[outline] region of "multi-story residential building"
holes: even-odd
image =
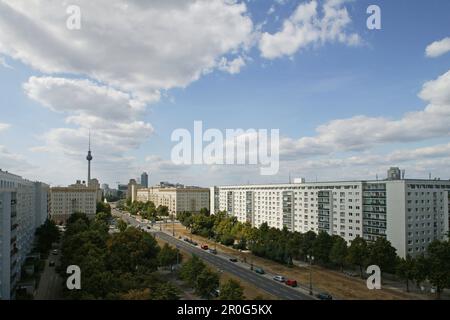
[[[52,220],[58,224],[67,222],[67,220],[73,213],[78,212],[85,213],[90,218],[95,217],[98,197],[98,185],[88,187],[80,181],[67,187],[55,187],[51,188],[51,207],[50,213]]]
[[[43,224],[48,216],[48,194],[49,186],[42,183],[29,181],[24,179],[19,176],[6,172],[0,170],[0,298],[5,300],[14,298],[15,287],[20,279],[20,270],[26,259],[27,254],[31,251],[36,228]]]
[[[190,212],[198,212],[202,209],[205,208],[209,210],[209,188],[189,187],[178,188],[172,187],[152,187],[137,190],[136,200],[142,202],[153,201],[156,207],[160,206],[168,206],[170,214],[175,214],[179,212],[189,211]]]
[[[390,176],[390,180],[374,181],[324,182],[307,183],[303,182],[288,184],[228,186],[212,187],[210,195],[212,212],[224,211],[236,217],[240,222],[248,222],[257,227],[266,222],[270,227],[281,228],[285,227],[292,231],[304,232],[311,231],[325,231],[332,235],[340,235],[350,243],[357,235],[373,242],[378,237],[387,238],[397,250],[399,256],[404,257],[408,254],[413,256],[424,252],[431,241],[444,239],[449,229],[449,199],[450,181],[430,180],[393,180],[395,174]]]

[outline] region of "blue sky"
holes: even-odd
[[[94,176],[112,185],[138,176],[142,170],[150,171],[150,183],[168,180],[189,184],[209,185],[254,182],[286,182],[289,174],[318,180],[343,179],[373,179],[377,173],[382,177],[389,166],[402,166],[410,177],[425,178],[429,173],[449,180],[450,140],[450,77],[450,48],[446,49],[446,38],[450,36],[450,2],[443,0],[419,1],[353,1],[335,0],[311,1],[250,1],[233,3],[217,0],[214,7],[203,1],[157,1],[144,5],[137,0],[125,10],[121,0],[94,4],[83,1],[71,1],[81,7],[82,29],[76,33],[65,28],[64,2],[44,8],[35,2],[28,7],[19,1],[2,0],[0,4],[0,56],[4,66],[0,66],[0,168],[57,185],[63,185],[85,177],[88,128],[93,132]],[[201,120],[206,128],[280,129],[282,138],[280,172],[275,176],[261,176],[254,166],[175,166],[170,159],[172,132],[178,128],[192,129],[194,120]],[[375,4],[381,8],[382,30],[367,30],[367,6]],[[295,13],[303,14],[311,3],[317,4],[312,20],[296,20]],[[432,56],[426,54],[426,48],[436,41],[441,50]],[[231,70],[228,63],[240,57],[246,63],[236,70]],[[321,23],[338,29],[320,31],[322,36],[311,35]],[[168,14],[173,9],[173,18],[154,22],[153,16]],[[337,134],[323,136],[316,131],[320,125]],[[283,32],[285,22],[290,21],[298,33]],[[121,113],[128,101],[132,105],[129,119]],[[327,5],[336,15],[327,20],[323,11]],[[130,12],[144,19],[123,20]],[[98,127],[98,116],[111,118]],[[427,106],[438,106],[429,112],[423,113]],[[309,41],[301,40],[304,33],[312,37]],[[307,151],[316,148],[322,150],[316,154]],[[404,115],[416,111],[411,120]],[[219,61],[227,58],[225,68]],[[290,48],[298,40],[297,48]]]

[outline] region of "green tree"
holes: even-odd
[[[167,206],[160,206],[162,205],[158,206],[157,211],[157,215],[160,216],[168,216],[169,214],[169,210]]]
[[[120,219],[117,223],[117,228],[118,228],[120,232],[125,232],[126,228],[127,230],[128,224],[126,222]]]
[[[48,253],[52,246],[54,242],[58,241],[60,234],[58,229],[55,223],[51,220],[47,219],[45,223],[41,227],[37,228],[35,233],[37,238],[37,250],[42,254]]]
[[[429,267],[429,271],[428,278],[431,284],[435,286],[436,290],[437,298],[440,299],[442,290],[450,287],[450,241],[442,241],[434,240],[428,247],[428,254],[427,258]]]
[[[111,217],[111,208],[109,204],[107,203],[102,202],[98,202],[97,204],[96,213],[100,213],[101,212],[106,213],[108,217]]]
[[[351,264],[358,266],[360,270],[360,275],[362,279],[363,277],[363,269],[367,264],[367,259],[369,252],[368,248],[367,243],[364,239],[358,236],[351,242],[351,244],[348,249],[347,261]]]
[[[316,238],[313,243],[312,252],[313,255],[315,260],[316,261],[320,264],[327,264],[329,261],[330,252],[333,245],[333,240],[331,236],[326,232],[321,231]]]
[[[205,263],[196,256],[194,254],[188,261],[184,263],[180,269],[179,275],[181,279],[190,285],[190,286],[195,287],[197,280],[197,278],[200,274],[206,267]]]
[[[195,290],[197,294],[206,299],[211,299],[215,290],[219,287],[219,274],[215,272],[213,272],[205,268],[198,276],[196,281]]]
[[[413,278],[415,282],[417,287],[420,287],[421,283],[426,280],[426,279],[428,275],[429,271],[428,259],[422,254],[415,258],[415,261],[413,271]]]
[[[161,250],[158,255],[158,258],[159,266],[166,267],[171,266],[177,263],[177,259],[180,264],[181,255],[179,254],[179,250],[171,247],[166,243]]]
[[[415,271],[415,261],[410,255],[406,255],[406,259],[402,258],[399,259],[397,263],[396,273],[401,279],[405,280],[406,287],[406,291],[409,292],[409,281],[411,281],[414,279]]]
[[[110,267],[118,272],[134,272],[139,269],[149,272],[155,271],[158,265],[157,256],[160,248],[157,245],[157,243],[153,236],[145,232],[139,230],[133,227],[131,227],[123,232],[113,234],[107,242],[108,263]]]
[[[369,255],[369,259],[368,263],[379,266],[382,272],[394,272],[395,270],[397,259],[396,249],[392,246],[390,242],[384,238],[379,237],[376,241],[371,243],[368,245]]]
[[[331,248],[329,258],[331,262],[338,266],[342,272],[346,261],[346,258],[348,253],[348,249],[346,241],[341,237],[336,236],[334,237],[333,238],[333,244]]]
[[[206,208],[201,208],[200,210],[200,214],[205,216],[209,216],[210,215],[210,211]]]
[[[243,291],[243,289],[239,282],[232,279],[229,279],[229,280],[220,286],[220,294],[219,299],[222,300],[244,300],[245,298]]]

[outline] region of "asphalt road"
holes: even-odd
[[[63,280],[56,271],[54,267],[59,264],[59,252],[56,256],[50,253],[48,261],[46,260],[45,268],[41,276],[38,288],[37,288],[34,300],[57,300],[62,299],[62,284]],[[55,266],[52,267],[49,266],[49,261],[55,261]]]
[[[187,252],[195,254],[202,259],[222,270],[240,278],[269,293],[283,300],[314,300],[314,298],[298,290],[292,288],[261,275],[257,274],[254,272],[228,260],[221,256],[212,254],[188,243],[177,239],[166,233],[152,230],[151,232],[156,236],[165,241]],[[115,213],[123,217],[127,222],[136,227],[144,226],[134,219],[116,212]]]

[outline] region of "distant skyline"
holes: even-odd
[[[289,177],[304,177],[309,181],[367,179],[384,178],[389,167],[396,166],[406,170],[406,178],[428,178],[429,173],[442,179],[450,178],[450,2],[443,0],[418,1],[286,0],[231,1],[223,0],[179,0],[151,1],[129,0],[69,1],[81,8],[81,30],[69,30],[66,26],[66,1],[48,3],[19,0],[0,0],[0,168],[32,180],[38,180],[55,185],[67,185],[87,178],[88,134],[92,133],[92,177],[113,187],[149,171],[149,186],[164,181],[203,186],[229,184],[289,182]],[[258,166],[177,166],[170,161],[171,133],[178,128],[192,129],[198,119],[208,128],[227,129],[279,129],[281,137],[280,172],[274,176],[260,176]],[[368,6],[374,4],[381,8],[382,30],[369,30],[366,25]]]

